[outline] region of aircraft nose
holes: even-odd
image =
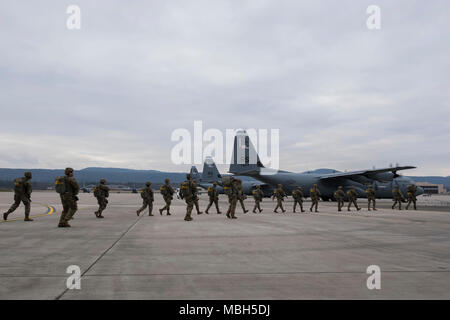
[[[418,186],[417,189],[417,195],[420,195],[424,193],[424,189],[423,188]]]

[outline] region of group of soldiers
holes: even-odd
[[[64,176],[55,178],[55,190],[59,193],[63,209],[59,220],[58,227],[70,227],[69,221],[72,220],[77,208],[78,194],[80,190],[79,184],[74,177],[74,170],[70,168],[65,168]],[[25,172],[24,176],[14,180],[14,204],[3,215],[4,220],[7,220],[9,214],[17,209],[21,202],[25,205],[25,221],[34,221],[30,217],[31,197],[32,189],[31,182],[32,172]],[[191,178],[191,174],[186,174],[186,180],[181,183],[180,190],[180,196],[186,203],[186,210],[185,221],[192,221],[192,211],[195,206],[197,214],[203,214],[199,207],[199,192],[197,182]],[[245,198],[242,185],[242,181],[233,177],[229,177],[228,183],[224,184],[224,191],[228,198],[229,206],[225,216],[230,219],[237,219],[235,212],[238,200],[244,213],[248,212],[244,204]],[[96,218],[104,218],[102,212],[107,208],[109,192],[105,179],[101,179],[98,185],[93,188],[93,192],[98,202],[99,207],[95,214]],[[346,195],[349,203],[347,209],[349,211],[353,204],[359,212],[360,208],[357,203],[357,192],[353,186],[345,193],[341,185],[333,194],[338,206],[338,211],[342,211]],[[153,216],[154,193],[151,187],[151,182],[146,182],[145,187],[140,192],[143,202],[142,207],[136,211],[137,215],[148,208],[149,216]],[[169,179],[165,179],[165,184],[159,188],[165,202],[165,206],[159,210],[161,216],[165,210],[166,215],[171,215],[170,209],[175,191],[171,185]],[[205,211],[206,215],[214,203],[218,215],[222,213],[219,208],[219,193],[217,189],[218,182],[214,182],[208,189],[209,202]],[[283,202],[287,195],[280,183],[273,193],[272,200],[277,200],[277,204],[274,210],[277,214],[280,208],[284,214]],[[297,187],[292,191],[293,203],[293,212],[295,212],[298,204],[302,213],[306,211],[303,208],[304,195],[301,187]],[[318,212],[318,205],[321,194],[317,184],[314,184],[309,193],[311,200],[310,211]],[[258,184],[253,192],[254,204],[253,213],[262,213],[260,204],[265,195]],[[417,187],[411,184],[407,188],[407,200],[406,211],[412,203],[416,211],[416,201]],[[371,185],[365,190],[368,201],[368,210],[376,210],[376,193]],[[405,199],[400,189],[397,185],[392,191],[394,203],[392,209],[397,205],[401,211],[401,204]]]

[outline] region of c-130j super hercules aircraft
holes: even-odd
[[[404,177],[397,174],[397,171],[416,168],[412,166],[400,166],[378,169],[347,172],[335,172],[330,174],[304,173],[295,173],[286,171],[269,169],[264,167],[246,131],[241,130],[236,133],[234,143],[234,147],[229,172],[236,175],[252,177],[273,186],[282,184],[285,192],[290,193],[298,186],[302,187],[305,197],[309,197],[309,192],[313,185],[317,184],[321,193],[321,197],[324,201],[335,200],[333,195],[339,186],[343,187],[345,192],[353,186],[357,192],[358,196],[362,198],[366,197],[365,190],[368,185],[372,185],[375,189],[377,198],[392,198],[392,189],[397,185],[405,196],[408,185],[415,184],[410,178]],[[423,194],[423,189],[417,186],[417,195]]]

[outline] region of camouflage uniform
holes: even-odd
[[[68,221],[72,219],[78,208],[77,205],[78,198],[77,196],[79,192],[80,188],[77,181],[73,176],[74,170],[71,168],[65,168],[65,175],[64,180],[66,193],[60,194],[60,196],[63,208],[58,226],[59,227],[70,227]]]
[[[14,204],[9,208],[10,209],[3,214],[3,219],[6,221],[9,214],[16,210],[22,201],[25,207],[25,217],[24,221],[33,221],[33,219],[29,218],[31,206],[31,198],[32,188],[30,180],[32,177],[32,172],[25,172],[24,177],[17,178],[14,182]]]
[[[415,210],[417,210],[416,203],[417,198],[416,200],[417,187],[414,185],[409,185],[407,188],[407,194],[408,202],[406,206],[406,209],[407,211],[411,203],[413,203],[414,209]]]
[[[312,213],[312,210],[315,206],[315,212],[318,212],[318,204],[320,196],[321,196],[320,191],[317,186],[317,184],[314,184],[313,188],[310,189],[310,195],[312,203],[310,210]]]
[[[376,211],[376,193],[372,186],[367,186],[369,187],[365,190],[368,201],[368,211],[372,210],[371,209],[371,202],[373,205],[373,210]]]
[[[208,189],[209,203],[205,211],[206,214],[208,214],[208,211],[214,202],[217,212],[217,214],[221,214],[218,204],[219,196],[219,194],[217,190],[217,182],[214,182],[212,187],[209,187]]]
[[[274,193],[272,197],[272,201],[276,196],[277,200],[277,205],[274,210],[275,213],[279,213],[277,211],[278,208],[282,208],[281,209],[283,213],[287,210],[284,210],[282,203],[284,201],[284,197],[287,197],[285,192],[283,191],[282,186],[281,184],[278,184],[278,188],[274,190]]]
[[[392,191],[393,199],[394,203],[392,207],[393,210],[398,202],[399,205],[399,210],[401,210],[401,205],[402,201],[404,198],[402,193],[398,186],[396,186]]]
[[[149,211],[149,216],[153,216],[152,212],[153,208],[154,197],[154,193],[151,187],[151,182],[147,181],[146,183],[146,187],[145,188],[140,190],[140,193],[143,200],[143,204],[141,208],[136,211],[137,215],[138,216],[139,216],[141,212],[145,210],[148,205]]]
[[[253,213],[257,213],[256,210],[257,208],[261,214],[262,210],[263,211],[260,206],[260,202],[262,201],[264,195],[262,191],[261,190],[260,185],[257,185],[255,190],[252,191],[255,202],[254,209],[253,208]]]
[[[350,211],[350,208],[353,203],[354,205],[358,211],[362,209],[357,205],[357,194],[353,186],[348,192],[347,190],[347,195],[349,203],[348,204],[348,211]]]
[[[334,193],[334,198],[336,199],[338,206],[338,211],[342,211],[342,207],[344,206],[344,202],[345,194],[341,185],[340,187],[339,185],[338,190],[337,189]]]
[[[107,198],[109,197],[109,188],[104,184],[106,184],[106,180],[101,178],[100,183],[100,184],[96,186],[97,190],[98,191],[94,191],[94,197],[96,193],[97,195],[96,197],[99,205],[99,209],[95,212],[96,217],[99,218],[103,218],[102,213],[106,208],[108,202]]]
[[[196,180],[194,180],[193,183],[193,197],[195,208],[196,208],[197,214],[202,214],[201,210],[200,212],[199,204],[198,187],[197,187],[198,185]]]
[[[306,211],[303,208],[303,200],[304,196],[301,187],[297,187],[297,189],[292,191],[292,195],[294,200],[293,211],[295,214],[296,205],[299,204],[302,213]]]
[[[237,179],[237,192],[238,190],[237,198],[240,203],[244,213],[246,213],[250,210],[246,210],[244,203],[244,196],[242,182],[241,180]]]
[[[186,221],[192,221],[191,213],[194,206],[194,188],[192,180],[191,182],[191,178],[190,174],[186,174],[187,180],[186,180],[181,184],[180,189],[181,198],[184,199],[187,205],[186,211],[186,215],[184,219]]]
[[[226,214],[227,218],[236,219],[235,212],[237,201],[238,190],[237,183],[236,179],[232,178],[232,181],[230,186],[223,187],[225,191],[228,196],[229,203],[229,207]]]
[[[165,202],[165,206],[159,210],[161,216],[165,209],[167,211],[167,215],[171,215],[170,213],[170,209],[172,198],[173,200],[173,195],[175,192],[170,184],[170,180],[169,179],[165,179],[165,184],[160,187],[161,194],[163,195],[163,198]]]

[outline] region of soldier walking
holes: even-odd
[[[153,216],[152,212],[153,208],[154,197],[154,193],[151,187],[151,182],[147,181],[145,185],[146,185],[146,187],[140,190],[140,194],[143,201],[142,207],[136,211],[137,215],[137,216],[148,207],[149,209],[149,216]]]
[[[275,213],[278,213],[277,209],[280,207],[283,213],[286,211],[283,207],[282,201],[283,202],[285,197],[287,197],[287,196],[283,189],[281,184],[278,184],[278,188],[274,190],[274,195],[273,193],[272,199],[273,201],[276,197],[277,199],[277,205],[274,210]]]
[[[248,212],[250,210],[246,210],[244,203],[244,195],[242,183],[242,180],[238,179],[236,179],[237,183],[237,189],[238,195],[237,193],[237,198],[240,203],[243,210],[244,214]]]
[[[371,209],[371,202],[373,206],[373,210],[376,211],[376,193],[374,189],[370,184],[367,189],[365,191],[368,201],[368,211],[372,210]]]
[[[264,194],[263,193],[261,190],[261,189],[260,185],[257,185],[255,190],[252,191],[255,203],[253,210],[253,213],[257,213],[256,210],[257,208],[259,211],[260,214],[263,210],[260,206],[260,203],[263,199]]]
[[[318,188],[317,184],[314,184],[312,188],[310,190],[310,195],[312,203],[310,210],[312,213],[312,210],[315,206],[315,212],[318,212],[318,204],[320,196],[321,196],[320,191]]]
[[[235,217],[235,212],[237,201],[238,190],[237,189],[237,182],[235,178],[231,177],[230,178],[229,183],[224,183],[224,190],[227,195],[228,195],[229,207],[226,214],[227,218],[232,219],[237,219],[236,215]]]
[[[217,189],[217,184],[218,184],[215,180],[213,183],[213,186],[208,188],[209,203],[205,211],[206,214],[209,214],[208,210],[209,210],[213,203],[214,203],[216,208],[217,214],[221,214],[218,204],[219,197],[219,193]]]
[[[334,192],[334,196],[337,202],[338,206],[338,211],[342,211],[342,207],[344,206],[344,202],[345,194],[342,186],[340,186],[337,188],[339,189]]]
[[[199,195],[198,185],[196,180],[193,180],[193,196],[194,204],[198,215],[204,213],[200,211],[199,204],[199,198],[198,193]]]
[[[10,208],[5,212],[3,214],[3,219],[6,221],[9,214],[16,210],[19,206],[21,202],[25,205],[25,217],[24,221],[34,221],[28,216],[30,215],[32,186],[30,181],[32,178],[32,172],[25,172],[24,177],[16,178],[14,181],[14,202]]]
[[[357,205],[357,194],[354,187],[351,187],[350,190],[347,191],[347,195],[349,203],[348,204],[348,211],[351,211],[350,208],[352,204],[355,206],[358,211],[362,209]]]
[[[78,198],[78,194],[80,189],[79,185],[77,181],[74,177],[74,169],[69,167],[65,169],[65,176],[56,178],[55,183],[55,189],[60,195],[61,200],[63,208],[59,222],[58,227],[71,227],[68,222],[68,221],[72,219],[78,208],[77,205]]]
[[[175,192],[171,185],[170,186],[170,181],[169,179],[165,179],[165,184],[160,187],[160,190],[162,195],[165,202],[165,206],[159,210],[161,216],[165,209],[167,211],[167,215],[171,215],[170,213],[170,209],[172,198],[173,200],[173,195]]]
[[[303,209],[303,200],[304,196],[302,190],[303,189],[299,186],[291,192],[294,200],[293,211],[295,214],[296,205],[299,204],[302,213],[306,211]]]
[[[102,216],[102,212],[106,209],[108,202],[107,198],[109,197],[109,189],[106,185],[106,180],[104,179],[100,179],[99,185],[97,185],[94,189],[94,196],[95,196],[97,200],[99,205],[99,209],[95,212],[96,217],[99,218],[104,218],[104,216]]]
[[[185,181],[181,183],[180,190],[180,195],[182,199],[184,199],[187,205],[186,210],[186,215],[184,219],[186,221],[192,221],[191,213],[194,206],[194,188],[193,183],[192,183],[190,174],[186,174],[186,179]]]
[[[393,203],[392,208],[393,210],[398,202],[399,208],[399,210],[403,210],[401,208],[401,204],[404,198],[404,197],[401,191],[398,186],[395,186],[393,190],[392,191],[393,198],[394,204]]]
[[[414,185],[412,184],[407,187],[407,194],[408,202],[406,206],[406,209],[407,211],[411,203],[413,203],[414,209],[415,210],[417,210],[416,203],[417,199],[416,197],[417,191],[417,187]]]

